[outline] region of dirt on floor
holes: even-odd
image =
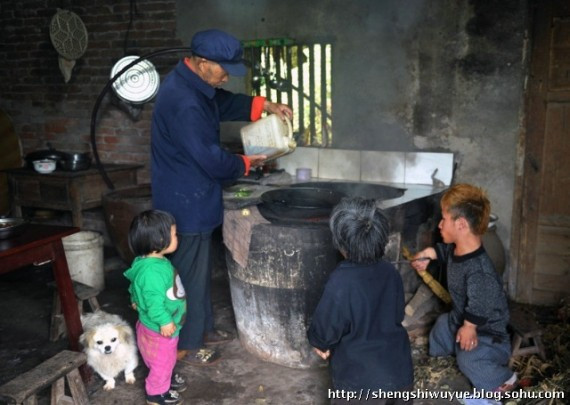
[[[182,395],[186,403],[199,404],[252,404],[256,405],[273,404],[328,404],[327,395],[330,384],[329,370],[324,363],[322,368],[303,370],[290,368],[263,361],[244,350],[237,339],[217,347],[222,355],[222,361],[216,365],[208,367],[177,365],[177,371],[186,377],[189,387]],[[53,280],[49,264],[39,267],[30,267],[0,276],[0,371],[0,385],[28,370],[67,347],[66,338],[50,343],[48,336],[52,306],[53,289],[46,285]],[[415,368],[415,388],[427,392],[463,391],[471,389],[470,384],[458,370],[453,357],[441,358],[430,358],[427,354],[427,337],[418,335],[413,342],[413,353]],[[568,350],[568,324],[557,317],[558,308],[541,308],[535,311],[539,320],[543,319],[547,331],[554,329],[558,333],[565,333],[565,338],[559,335],[556,345],[547,345],[549,360],[547,367],[543,366],[540,374],[536,373],[545,362],[529,366],[521,361],[515,367],[526,368],[525,375],[529,375],[529,389],[548,389],[554,386],[565,388],[560,379],[561,367],[568,369],[568,364],[561,353],[555,350]],[[106,287],[97,298],[103,310],[121,315],[134,326],[136,315],[129,307],[127,290],[128,284],[122,273],[127,266],[115,257],[107,261],[105,276]],[[115,390],[107,391],[102,390],[103,381],[95,374],[87,386],[91,404],[145,404],[144,381],[147,371],[142,362],[134,373],[138,381],[132,385],[127,384],[119,377]],[[218,271],[213,283],[212,294],[217,327],[237,334],[228,283],[223,271]],[[458,401],[427,400],[416,400],[414,404],[458,404]],[[45,390],[39,398],[39,404],[49,404],[49,391]],[[520,400],[518,403],[541,403]],[[550,402],[554,404],[562,404],[567,402]]]

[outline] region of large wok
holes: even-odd
[[[262,203],[258,205],[258,209],[263,216],[270,221],[275,222],[297,222],[301,221],[322,222],[326,222],[333,208],[346,195],[337,191],[320,188],[298,188],[288,187],[267,191],[261,195]]]

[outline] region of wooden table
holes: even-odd
[[[30,265],[51,262],[65,320],[69,342],[71,350],[79,351],[79,337],[82,331],[78,304],[74,294],[72,283],[62,241],[63,237],[79,232],[79,228],[48,225],[27,224],[22,235],[0,241],[0,275]]]
[[[90,169],[78,171],[67,171],[57,170],[51,173],[45,174],[37,173],[34,169],[26,168],[10,169],[6,170],[12,201],[12,216],[22,217],[22,207],[40,208],[71,211],[73,226],[82,227],[83,223],[82,211],[102,206],[102,196],[108,189],[104,180],[100,174],[98,169],[93,165]],[[137,185],[136,171],[143,165],[127,164],[104,164],[105,170],[116,189]]]

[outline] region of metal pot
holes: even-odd
[[[22,234],[28,222],[22,218],[0,218],[0,239],[6,239],[18,236]]]
[[[261,195],[262,203],[258,205],[258,209],[265,218],[273,222],[296,222],[300,221],[323,222],[327,222],[331,212],[334,207],[346,194],[332,190],[317,188],[291,188],[283,188],[267,191]]]
[[[91,165],[91,154],[87,152],[83,153],[64,153],[63,157],[58,162],[58,167],[63,170],[70,171],[74,171],[87,170]]]

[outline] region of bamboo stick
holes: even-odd
[[[423,271],[417,271],[417,272],[424,282],[428,285],[435,295],[447,304],[451,304],[451,298],[447,290],[436,280],[433,277],[427,270]],[[413,257],[407,248],[403,246],[402,250],[402,254],[406,260],[413,260]]]

